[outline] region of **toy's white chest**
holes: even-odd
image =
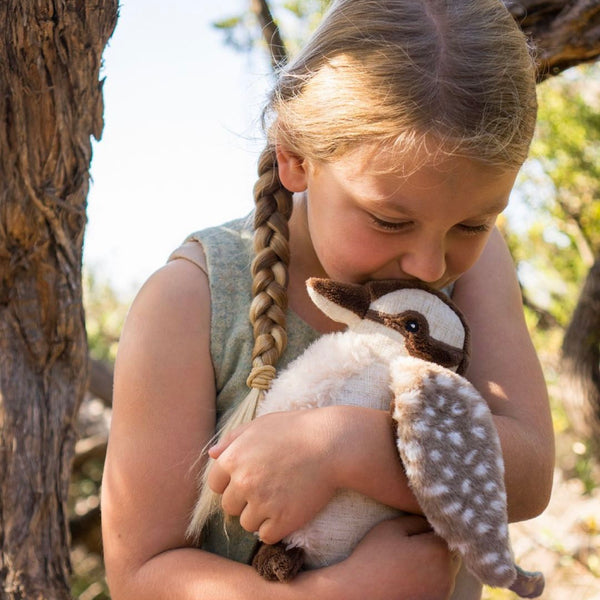
[[[328,335],[318,340],[277,377],[257,412],[257,416],[277,411],[293,410],[338,405],[352,405],[384,410],[389,410],[391,399],[389,361],[380,347],[366,344],[364,336],[347,333]],[[351,490],[340,490],[320,513],[306,525],[283,540],[291,547],[300,547],[304,549],[305,567],[314,568],[335,563],[344,559],[371,528],[380,521],[400,515],[400,511],[390,508]],[[393,350],[395,344],[387,340],[387,346]]]
[[[359,406],[387,410],[391,402],[389,362],[378,349],[365,343],[365,337],[348,333],[325,335],[314,343],[279,375],[257,410],[257,416],[272,412],[337,405]]]

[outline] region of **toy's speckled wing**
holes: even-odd
[[[483,582],[491,586],[510,587],[515,581],[516,592],[527,597],[535,597],[542,593],[544,583],[541,574],[529,574],[520,571],[518,579],[508,535],[504,469],[499,439],[487,404],[467,380],[440,366],[411,357],[397,359],[392,365],[393,416],[397,427],[397,445],[411,488],[435,531],[446,540],[450,548],[459,552],[470,570]]]

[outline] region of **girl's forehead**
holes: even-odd
[[[426,171],[439,174],[452,173],[457,171],[472,170],[480,171],[489,174],[500,174],[512,169],[499,165],[490,164],[477,159],[444,150],[443,146],[434,142],[418,144],[407,151],[404,147],[400,146],[377,144],[364,144],[330,161],[332,163],[360,175],[373,174],[390,174],[402,178],[408,177],[416,171]]]
[[[327,164],[326,169],[331,176],[358,190],[363,188],[371,194],[386,196],[401,188],[429,190],[441,187],[468,190],[470,186],[482,191],[507,189],[511,189],[519,169],[503,169],[469,158],[458,156],[437,156],[429,160],[424,156],[407,156],[403,153],[387,149],[377,149],[371,148],[350,152]]]
[[[321,183],[334,190],[366,209],[381,214],[418,218],[425,212],[429,218],[437,217],[460,221],[465,219],[494,217],[505,209],[518,171],[498,170],[486,164],[462,157],[450,157],[430,163],[424,162],[408,172],[402,167],[383,169],[383,165],[393,166],[392,157],[374,153],[367,159],[363,154],[349,153],[336,160],[316,167],[317,172],[322,169],[315,183],[318,189]]]

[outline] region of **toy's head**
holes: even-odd
[[[383,333],[395,339],[402,341],[410,355],[439,364],[463,374],[468,366],[470,341],[468,327],[462,314],[446,295],[418,282],[407,280],[385,280],[373,281],[363,284],[347,284],[319,278],[312,278],[307,281],[308,293],[317,307],[333,320],[347,324],[350,329],[359,329],[363,333],[374,332]]]

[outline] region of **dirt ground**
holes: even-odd
[[[578,449],[577,442],[557,437],[557,467],[555,471],[553,490],[550,502],[546,510],[537,518],[510,526],[512,544],[517,563],[527,570],[543,571],[546,581],[545,590],[541,598],[545,600],[600,600],[600,484],[597,465],[589,472],[590,483],[596,482],[594,489],[586,491],[583,481],[579,476],[569,476]],[[507,600],[518,597],[505,590],[485,589],[483,600]]]
[[[513,547],[517,560],[524,568],[543,571],[546,578],[546,588],[542,598],[549,600],[600,600],[600,489],[596,488],[590,495],[584,495],[582,481],[576,478],[565,480],[561,471],[557,470],[550,504],[544,513],[531,521],[511,525],[511,532]]]

